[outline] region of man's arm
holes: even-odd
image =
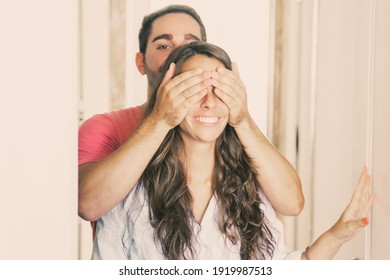
[[[162,126],[156,121],[151,118],[149,120],[145,120],[129,139],[114,152],[105,158],[97,162],[81,164],[79,168],[79,216],[86,220],[91,221],[96,220],[108,212],[124,198],[136,184],[139,178],[166,135],[169,130]]]
[[[131,190],[136,184],[149,162],[167,134],[169,130],[179,124],[185,116],[189,108],[203,98],[207,91],[203,90],[210,85],[205,82],[211,77],[201,69],[197,69],[185,72],[173,78],[175,66],[176,65],[172,64],[161,83],[158,92],[155,106],[151,114],[147,117],[136,131],[115,151],[102,160],[96,162],[81,164],[79,168],[79,216],[88,221],[93,221],[98,219],[109,211],[122,200]]]
[[[262,188],[264,193],[276,211],[284,215],[298,215],[304,207],[304,199],[302,191],[300,179],[295,170],[291,165],[266,138],[250,116],[246,120],[240,123],[235,129],[248,155],[252,160],[257,174],[257,178]]]
[[[295,170],[292,166],[266,138],[250,116],[247,108],[246,89],[239,76],[237,65],[233,62],[233,72],[224,68],[218,68],[217,72],[213,74],[213,82],[212,84],[215,88],[215,94],[229,107],[229,124],[234,127],[248,155],[253,161],[257,174],[257,178],[262,188],[264,193],[276,211],[284,215],[296,215],[300,213],[303,208],[304,200],[300,179]]]

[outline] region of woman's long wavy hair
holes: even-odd
[[[216,142],[213,185],[218,203],[218,226],[222,233],[234,244],[240,244],[240,259],[265,259],[273,255],[275,243],[263,212],[259,207],[262,202],[259,194],[260,188],[254,169],[234,129],[228,124]],[[150,221],[155,230],[155,238],[160,242],[163,253],[167,259],[183,259],[196,258],[193,227],[194,219],[192,212],[193,199],[187,184],[185,173],[181,159],[184,152],[183,142],[180,133],[180,126],[171,129],[141,176],[141,186],[145,187],[147,197],[150,207]],[[179,74],[184,63],[190,58],[196,55],[203,55],[219,60],[226,68],[231,70],[231,61],[227,53],[219,47],[208,43],[195,42],[174,50],[160,69],[159,85],[170,64],[174,62],[176,66],[175,75]],[[155,103],[157,92],[157,87],[153,93],[144,114],[144,119],[152,112]]]

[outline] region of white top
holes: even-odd
[[[112,260],[125,259],[144,259],[148,260],[165,259],[161,249],[161,245],[154,238],[154,230],[150,223],[148,202],[145,198],[145,191],[142,187],[136,192],[135,186],[125,199],[108,213],[97,221],[96,228],[96,234],[93,246],[92,259],[108,259]],[[194,230],[196,241],[194,244],[198,259],[208,260],[215,259],[240,259],[239,250],[239,244],[234,245],[221,232],[216,221],[217,205],[217,198],[213,196],[208,205],[206,211],[200,224],[194,222]],[[283,234],[284,232],[283,225],[276,215],[272,207],[263,195],[260,195],[263,203],[261,207],[270,225],[270,229],[276,242],[273,259],[300,259],[302,250],[289,253],[285,250]]]

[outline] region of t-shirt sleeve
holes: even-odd
[[[95,162],[100,160],[104,158],[113,152],[117,149],[119,145],[119,141],[116,137],[117,128],[114,123],[111,119],[110,115],[106,114],[99,114],[92,117],[84,122],[79,129],[78,138],[78,165],[89,162]]]

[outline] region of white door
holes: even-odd
[[[39,0],[35,1],[0,1],[0,105],[0,125],[2,132],[0,139],[0,212],[2,217],[0,235],[0,259],[76,259],[78,255],[77,207],[77,127],[78,74],[78,0],[60,1]]]

